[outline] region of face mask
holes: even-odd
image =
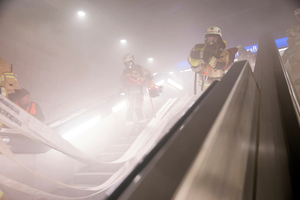
[[[213,45],[218,43],[219,36],[217,35],[207,35],[206,38],[206,43],[209,45]]]
[[[126,67],[131,69],[133,64],[133,61],[129,61],[124,63]]]

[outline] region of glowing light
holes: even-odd
[[[152,58],[148,58],[148,61],[153,61],[155,59]]]
[[[177,83],[173,81],[170,79],[168,79],[168,83],[181,90],[183,89],[183,87]]]
[[[80,10],[77,14],[82,17],[85,16],[85,12],[81,11]]]
[[[161,86],[164,82],[166,80],[162,80],[158,82],[157,81],[156,85]]]
[[[124,39],[120,40],[121,43],[125,44],[127,41]]]
[[[98,123],[101,118],[101,116],[98,116],[94,118],[79,126],[75,128],[63,135],[62,136],[64,139],[69,140],[79,136],[85,133],[86,130],[92,127],[96,124]]]
[[[183,71],[180,71],[180,73],[183,73]]]
[[[174,72],[169,72],[169,74],[174,74]]]
[[[3,138],[3,140],[6,144],[7,143],[10,141],[10,138]]]
[[[154,73],[153,76],[154,76],[158,73]]]
[[[190,71],[193,69],[188,69],[183,71],[186,71],[184,72]]]
[[[112,108],[113,113],[114,113],[120,110],[126,106],[126,102],[124,101],[120,103]]]
[[[287,47],[285,48],[279,49],[279,52],[284,51],[288,48]]]

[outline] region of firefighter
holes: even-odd
[[[21,88],[20,87],[16,78],[16,77],[12,71],[12,66],[8,64],[8,63],[1,59],[0,60],[0,83],[1,93],[3,96],[8,98],[13,101],[15,100],[15,95],[14,94],[19,92]]]
[[[123,58],[123,62],[126,68],[124,69],[122,74],[121,79],[125,93],[127,105],[126,122],[127,125],[134,125],[134,113],[135,113],[139,123],[143,123],[147,121],[143,111],[143,98],[145,87],[148,87],[148,83],[152,81],[153,77],[150,71],[139,65],[134,63],[134,56],[130,54],[125,54]]]
[[[218,80],[222,78],[224,74],[224,69],[228,66],[229,62],[229,53],[226,49],[226,42],[222,38],[222,34],[220,28],[216,27],[217,26],[212,26],[207,29],[205,37],[205,43],[196,44],[192,49],[188,58],[188,61],[191,66],[191,69],[195,72],[199,74],[199,85],[201,86],[201,90],[204,91],[213,81]]]
[[[286,31],[286,34],[289,38],[289,45],[293,44],[294,46],[293,48],[295,52],[294,51],[296,64],[299,68],[300,64],[300,8],[297,8],[294,12],[294,14],[296,18],[297,21]]]
[[[44,122],[45,118],[45,117],[40,106],[37,103],[30,101],[30,95],[29,91],[23,88],[22,88],[17,100],[15,103],[24,110],[39,120],[43,122]]]
[[[249,63],[252,69],[252,71],[254,71],[254,67],[256,59],[255,53],[254,55],[251,51],[247,51],[244,46],[245,45],[239,45],[237,46],[238,50],[238,56],[236,57],[237,61],[248,60]]]
[[[12,101],[15,101],[16,97],[20,91],[21,88],[20,87],[17,80],[15,75],[12,71],[12,65],[9,64],[5,61],[0,58],[0,89],[1,95],[7,98]],[[3,125],[0,121],[0,130],[2,129]]]

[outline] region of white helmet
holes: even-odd
[[[294,15],[296,15],[300,14],[300,8],[298,8],[294,11]]]
[[[134,56],[131,54],[125,54],[123,58],[123,62],[125,63],[130,61],[134,61]]]
[[[209,27],[206,31],[206,35],[211,34],[221,35],[219,36],[222,37],[221,30],[221,29],[215,26],[213,26]]]

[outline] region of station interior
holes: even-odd
[[[295,67],[288,61],[284,61],[283,56],[290,47],[286,31],[297,22],[294,12],[300,5],[298,0],[147,0],[0,0],[0,59],[9,64],[20,87],[29,91],[31,100],[41,107],[45,120],[37,120],[25,111],[9,106],[12,101],[0,95],[0,121],[2,125],[0,132],[0,200],[116,200],[199,200],[237,199],[246,200],[280,200],[300,199],[300,62]],[[255,61],[239,60],[236,53],[232,64],[221,79],[213,82],[205,91],[201,87],[198,74],[192,70],[188,58],[194,46],[205,41],[207,29],[212,26],[220,28],[227,50],[242,45],[255,56]],[[135,63],[150,71],[155,85],[162,88],[156,98],[151,96],[146,86],[143,91],[143,110],[146,120],[141,124],[135,116],[131,125],[126,124],[127,98],[120,78],[125,67],[122,59],[126,53],[133,55]],[[296,36],[300,42],[300,24]]]

